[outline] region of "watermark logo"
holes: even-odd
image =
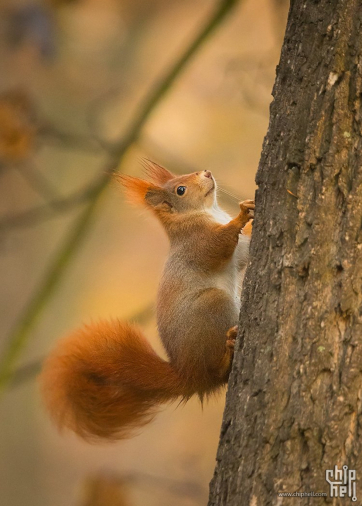
[[[347,465],[345,465],[339,470],[336,464],[333,470],[326,470],[326,480],[330,486],[330,496],[343,498],[344,497],[350,497],[354,502],[357,501],[356,490],[356,471],[349,469]]]

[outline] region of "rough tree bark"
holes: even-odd
[[[291,4],[286,33],[274,88],[269,129],[264,142],[257,178],[256,214],[251,249],[251,260],[244,283],[240,320],[240,334],[230,381],[215,474],[212,480],[209,505],[256,506],[291,504],[347,504],[351,499],[310,498],[294,499],[278,497],[278,492],[329,492],[324,471],[345,465],[357,472],[357,504],[362,504],[362,455],[361,451],[362,373],[362,112],[361,104],[362,90],[362,0],[293,0]]]

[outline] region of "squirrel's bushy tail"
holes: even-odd
[[[46,406],[59,428],[70,428],[83,438],[90,440],[99,438],[118,439],[130,436],[133,429],[143,426],[151,420],[158,406],[163,403],[181,396],[187,397],[191,394],[170,364],[159,357],[136,326],[117,320],[89,325],[76,331],[61,341],[53,352],[47,359],[40,377],[41,385]]]

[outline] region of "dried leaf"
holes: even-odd
[[[28,96],[23,91],[13,91],[0,95],[0,162],[14,162],[22,160],[28,157],[33,149],[35,138],[37,128],[33,106]]]

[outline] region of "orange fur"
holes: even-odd
[[[246,225],[243,227],[242,232],[243,234],[248,236],[251,237],[253,224],[253,220],[249,220]]]
[[[117,439],[128,437],[134,428],[143,426],[151,420],[159,404],[190,393],[169,363],[161,359],[143,337],[141,331],[135,326],[117,320],[109,322],[105,321],[83,327],[59,342],[56,348],[46,361],[40,378],[45,404],[59,429],[69,428],[85,439],[92,440],[100,438]]]
[[[144,158],[144,166],[146,170],[146,173],[150,179],[159,185],[163,185],[176,176],[163,167],[152,161]]]
[[[132,204],[144,205],[147,204],[145,198],[148,192],[160,190],[158,186],[151,182],[141,179],[121,174],[116,174],[116,180],[120,182],[124,188],[126,195]]]
[[[154,213],[163,225],[170,239],[171,249],[160,287],[157,308],[157,319],[160,337],[169,358],[169,363],[158,356],[136,326],[116,320],[89,325],[72,333],[61,341],[46,361],[40,379],[46,406],[59,428],[69,428],[87,440],[102,438],[117,439],[128,437],[135,428],[141,427],[151,420],[160,404],[182,397],[185,401],[196,393],[201,399],[216,391],[227,381],[232,361],[233,341],[227,332],[237,324],[239,308],[233,290],[220,288],[218,280],[225,278],[225,287],[236,286],[239,272],[245,263],[249,243],[239,240],[240,231],[250,235],[252,226],[246,226],[254,206],[253,200],[240,203],[240,213],[225,224],[214,219],[212,211],[218,210],[215,191],[216,185],[209,170],[175,177],[160,165],[147,161],[148,175],[153,182],[119,174],[115,177],[123,185],[130,200],[145,206]],[[243,261],[235,265],[236,247]],[[186,192],[179,194],[180,187],[186,188]]]

